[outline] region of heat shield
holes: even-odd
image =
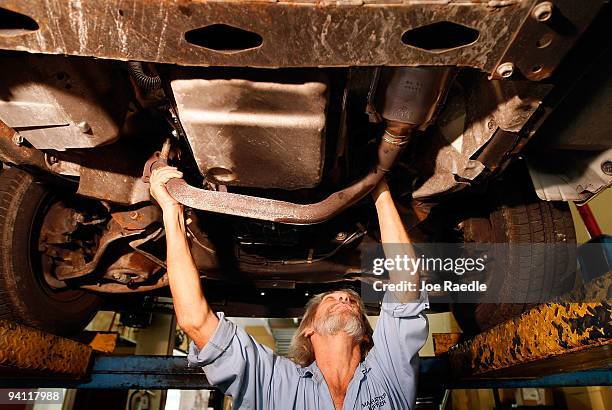
[[[328,94],[328,84],[326,78],[318,73],[314,75],[275,73],[270,70],[266,75],[241,78],[206,78],[192,74],[177,76],[171,83],[178,111],[178,115],[201,173],[210,181],[218,184],[248,187],[292,189],[307,188],[317,185],[321,181],[324,158],[324,135]]]

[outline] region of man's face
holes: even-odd
[[[359,306],[357,301],[353,296],[346,292],[342,291],[337,291],[324,296],[317,309],[315,317],[326,317],[332,314],[341,313],[360,315]]]
[[[314,323],[314,331],[323,335],[333,335],[339,332],[344,332],[356,338],[361,338],[365,331],[361,318],[361,313],[359,304],[356,298],[347,292],[337,291],[324,296],[316,311]]]

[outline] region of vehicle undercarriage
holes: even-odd
[[[360,254],[378,241],[376,216],[368,194],[380,179],[387,177],[407,227],[418,242],[576,242],[567,201],[585,202],[612,182],[610,116],[592,107],[605,107],[610,97],[610,48],[596,42],[609,31],[604,22],[610,11],[603,1],[495,1],[382,3],[378,1],[321,3],[119,1],[107,2],[56,0],[49,2],[0,0],[0,159],[4,165],[0,201],[4,253],[0,287],[17,307],[6,314],[57,332],[73,332],[100,306],[100,295],[138,293],[167,290],[164,235],[160,211],[149,196],[148,177],[153,168],[169,163],[184,171],[184,180],[171,180],[167,189],[186,209],[186,224],[194,259],[213,301],[234,314],[256,315],[265,304],[278,316],[292,315],[310,294],[327,286],[357,286],[367,275],[361,265]],[[61,295],[47,306],[62,315],[73,315],[74,300],[81,301],[81,318],[62,326],[39,318],[38,295],[19,288],[15,278],[31,275],[28,290],[40,282],[41,292]],[[524,308],[492,307],[473,320],[483,329]],[[538,281],[573,278],[574,268],[567,264]],[[581,89],[601,90],[586,101],[578,101]],[[29,261],[17,260],[16,253],[27,253]],[[526,217],[522,236],[514,232]],[[15,240],[18,229],[28,239]]]

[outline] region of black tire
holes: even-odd
[[[15,168],[0,170],[0,318],[15,321],[59,335],[68,336],[76,334],[83,329],[99,309],[101,298],[93,293],[74,289],[53,289],[44,280],[41,267],[41,256],[38,250],[38,238],[42,221],[53,197],[42,185],[35,183],[31,175]]]
[[[573,221],[568,204],[563,202],[542,202],[535,194],[527,175],[523,172],[513,172],[506,180],[495,185],[487,197],[486,214],[463,221],[464,233],[468,232],[472,236],[464,239],[473,242],[536,244],[532,246],[517,247],[496,266],[495,276],[501,300],[513,300],[522,303],[501,303],[455,304],[452,311],[465,333],[474,334],[487,329],[518,315],[534,305],[533,301],[545,301],[571,290],[575,282],[576,270],[576,239]],[[563,244],[563,246],[538,246],[538,244]]]

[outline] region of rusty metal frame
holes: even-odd
[[[143,230],[128,231],[123,229],[115,220],[112,220],[108,225],[108,229],[104,234],[100,240],[100,243],[92,260],[83,266],[77,268],[66,266],[59,266],[56,270],[56,275],[59,280],[65,280],[83,276],[90,274],[95,270],[106,251],[112,244],[127,237],[139,235]]]
[[[612,286],[612,271],[590,282],[577,292],[558,301],[536,306],[519,317],[503,323],[451,349],[449,356],[455,377],[509,377],[524,376],[530,371],[545,372],[583,370],[589,368],[612,366],[612,306],[609,297]],[[551,365],[550,361],[556,358],[564,358],[563,362]]]
[[[6,368],[29,372],[60,375],[72,377],[82,377],[86,375],[93,349],[87,345],[68,339],[46,333],[30,327],[5,320],[0,320],[0,365]]]
[[[16,132],[1,121],[0,122],[0,161],[5,163],[18,164],[22,166],[48,171],[48,167],[44,157],[44,153],[33,148],[21,145],[17,145],[16,142],[19,142],[19,134]]]
[[[38,53],[76,55],[118,60],[131,60],[202,66],[299,67],[405,65],[448,65],[473,67],[495,75],[498,65],[510,56],[521,58],[520,69],[526,59],[532,66],[543,63],[536,49],[518,56],[514,50],[525,41],[537,42],[538,38],[524,37],[538,32],[527,27],[533,7],[541,0],[451,0],[443,3],[438,1],[360,0],[331,1],[295,0],[278,2],[265,0],[237,1],[178,2],[167,0],[110,0],[106,1],[88,0],[76,2],[69,0],[0,0],[0,7],[31,17],[39,26],[38,30],[15,35],[0,35],[0,49]],[[470,44],[442,50],[426,50],[403,44],[402,35],[408,30],[429,25],[438,22],[456,23],[479,31],[478,39]],[[261,46],[239,51],[218,51],[191,44],[185,40],[185,32],[215,24],[225,24],[259,34],[263,39]],[[537,74],[538,80],[550,74],[602,5],[602,1],[581,2],[571,9],[573,14],[566,13],[568,0],[555,0],[556,11],[576,29],[562,34],[561,46],[546,54],[546,67]]]

